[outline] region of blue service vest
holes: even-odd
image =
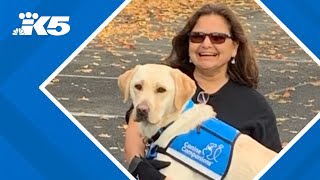
[[[210,118],[204,122],[196,128],[185,134],[180,135],[176,137],[164,148],[165,152],[162,152],[174,159],[194,170],[207,177],[211,179],[219,180],[223,178],[226,174],[228,170],[230,164],[233,148],[234,143],[240,133],[238,130],[232,127],[227,124],[216,118]],[[156,157],[159,147],[152,143],[146,154],[146,158],[152,158]],[[185,111],[193,107],[193,102],[190,100],[187,105],[184,111]]]

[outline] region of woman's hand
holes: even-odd
[[[126,129],[125,136],[124,148],[125,152],[125,158],[129,163],[134,157],[135,156],[144,156],[145,150],[145,145],[143,142],[143,138],[139,132],[138,123],[136,122],[132,119],[129,120],[128,128]]]
[[[169,166],[172,163],[163,161],[155,160],[149,160],[145,158],[135,156],[132,160],[129,166],[129,172],[136,178],[140,180],[162,180],[166,179],[167,180],[166,176],[159,172],[159,170]]]
[[[126,129],[125,138],[125,147],[124,145],[125,153],[125,157],[128,163],[129,162],[130,162],[128,171],[136,178],[140,180],[169,180],[172,178],[169,178],[160,173],[159,170],[166,167],[170,165],[170,162],[167,162],[155,160],[148,160],[142,157],[144,154],[145,149],[145,145],[143,142],[143,138],[140,133],[139,130],[138,123],[133,120],[133,118],[129,118],[131,115],[132,108],[126,113],[126,117],[128,120],[128,128]]]

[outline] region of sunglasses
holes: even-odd
[[[232,38],[232,36],[224,33],[220,33],[216,32],[212,33],[192,32],[191,32],[187,35],[189,35],[189,40],[193,43],[201,43],[205,40],[206,36],[208,36],[212,44],[221,44],[225,42],[226,38]]]

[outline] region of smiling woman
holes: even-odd
[[[228,67],[228,63],[230,59],[234,59],[237,53],[238,46],[238,42],[231,39],[233,37],[230,34],[229,26],[221,15],[209,14],[200,17],[195,25],[192,30],[189,36],[189,56],[190,62],[194,64],[196,68],[195,67],[194,75],[198,76],[197,75],[205,73],[212,77],[224,76],[226,80],[228,78],[225,76]],[[194,38],[191,36],[195,34],[204,36],[203,41],[194,41]],[[215,88],[211,91],[215,92]],[[209,33],[209,36],[205,35]]]
[[[251,45],[239,21],[231,10],[224,5],[218,4],[209,4],[202,7],[191,16],[184,28],[172,39],[172,50],[170,56],[166,59],[166,63],[170,66],[179,69],[193,79],[197,85],[197,91],[193,98],[194,102],[199,102],[199,95],[207,94],[206,102],[213,107],[217,113],[217,117],[222,120],[240,130],[241,132],[249,135],[265,146],[278,152],[281,150],[280,138],[277,129],[275,116],[270,106],[262,95],[255,90],[258,84],[258,69]]]
[[[232,126],[237,129],[242,133],[250,136],[266,147],[278,153],[281,149],[281,145],[276,123],[276,119],[272,109],[264,97],[256,90],[258,83],[258,69],[251,45],[240,23],[233,12],[229,8],[224,5],[216,4],[207,4],[202,7],[191,16],[182,30],[173,38],[172,43],[173,48],[165,63],[170,66],[178,69],[189,76],[196,82],[197,88],[196,92],[193,97],[193,101],[199,103],[199,94],[207,97],[205,101],[201,100],[201,102],[205,102],[213,108],[217,114],[217,118]],[[137,125],[132,118],[129,121],[130,109],[127,114],[127,118],[129,125],[126,133],[125,146],[126,156],[129,161],[136,155],[143,155],[144,151],[144,145],[137,129]],[[138,172],[143,174],[144,172]]]

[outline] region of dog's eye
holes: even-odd
[[[141,84],[137,84],[134,86],[137,90],[141,90],[142,89],[142,85]]]
[[[162,87],[158,87],[160,88],[157,88],[157,92],[159,93],[163,93],[167,90],[166,89]]]

